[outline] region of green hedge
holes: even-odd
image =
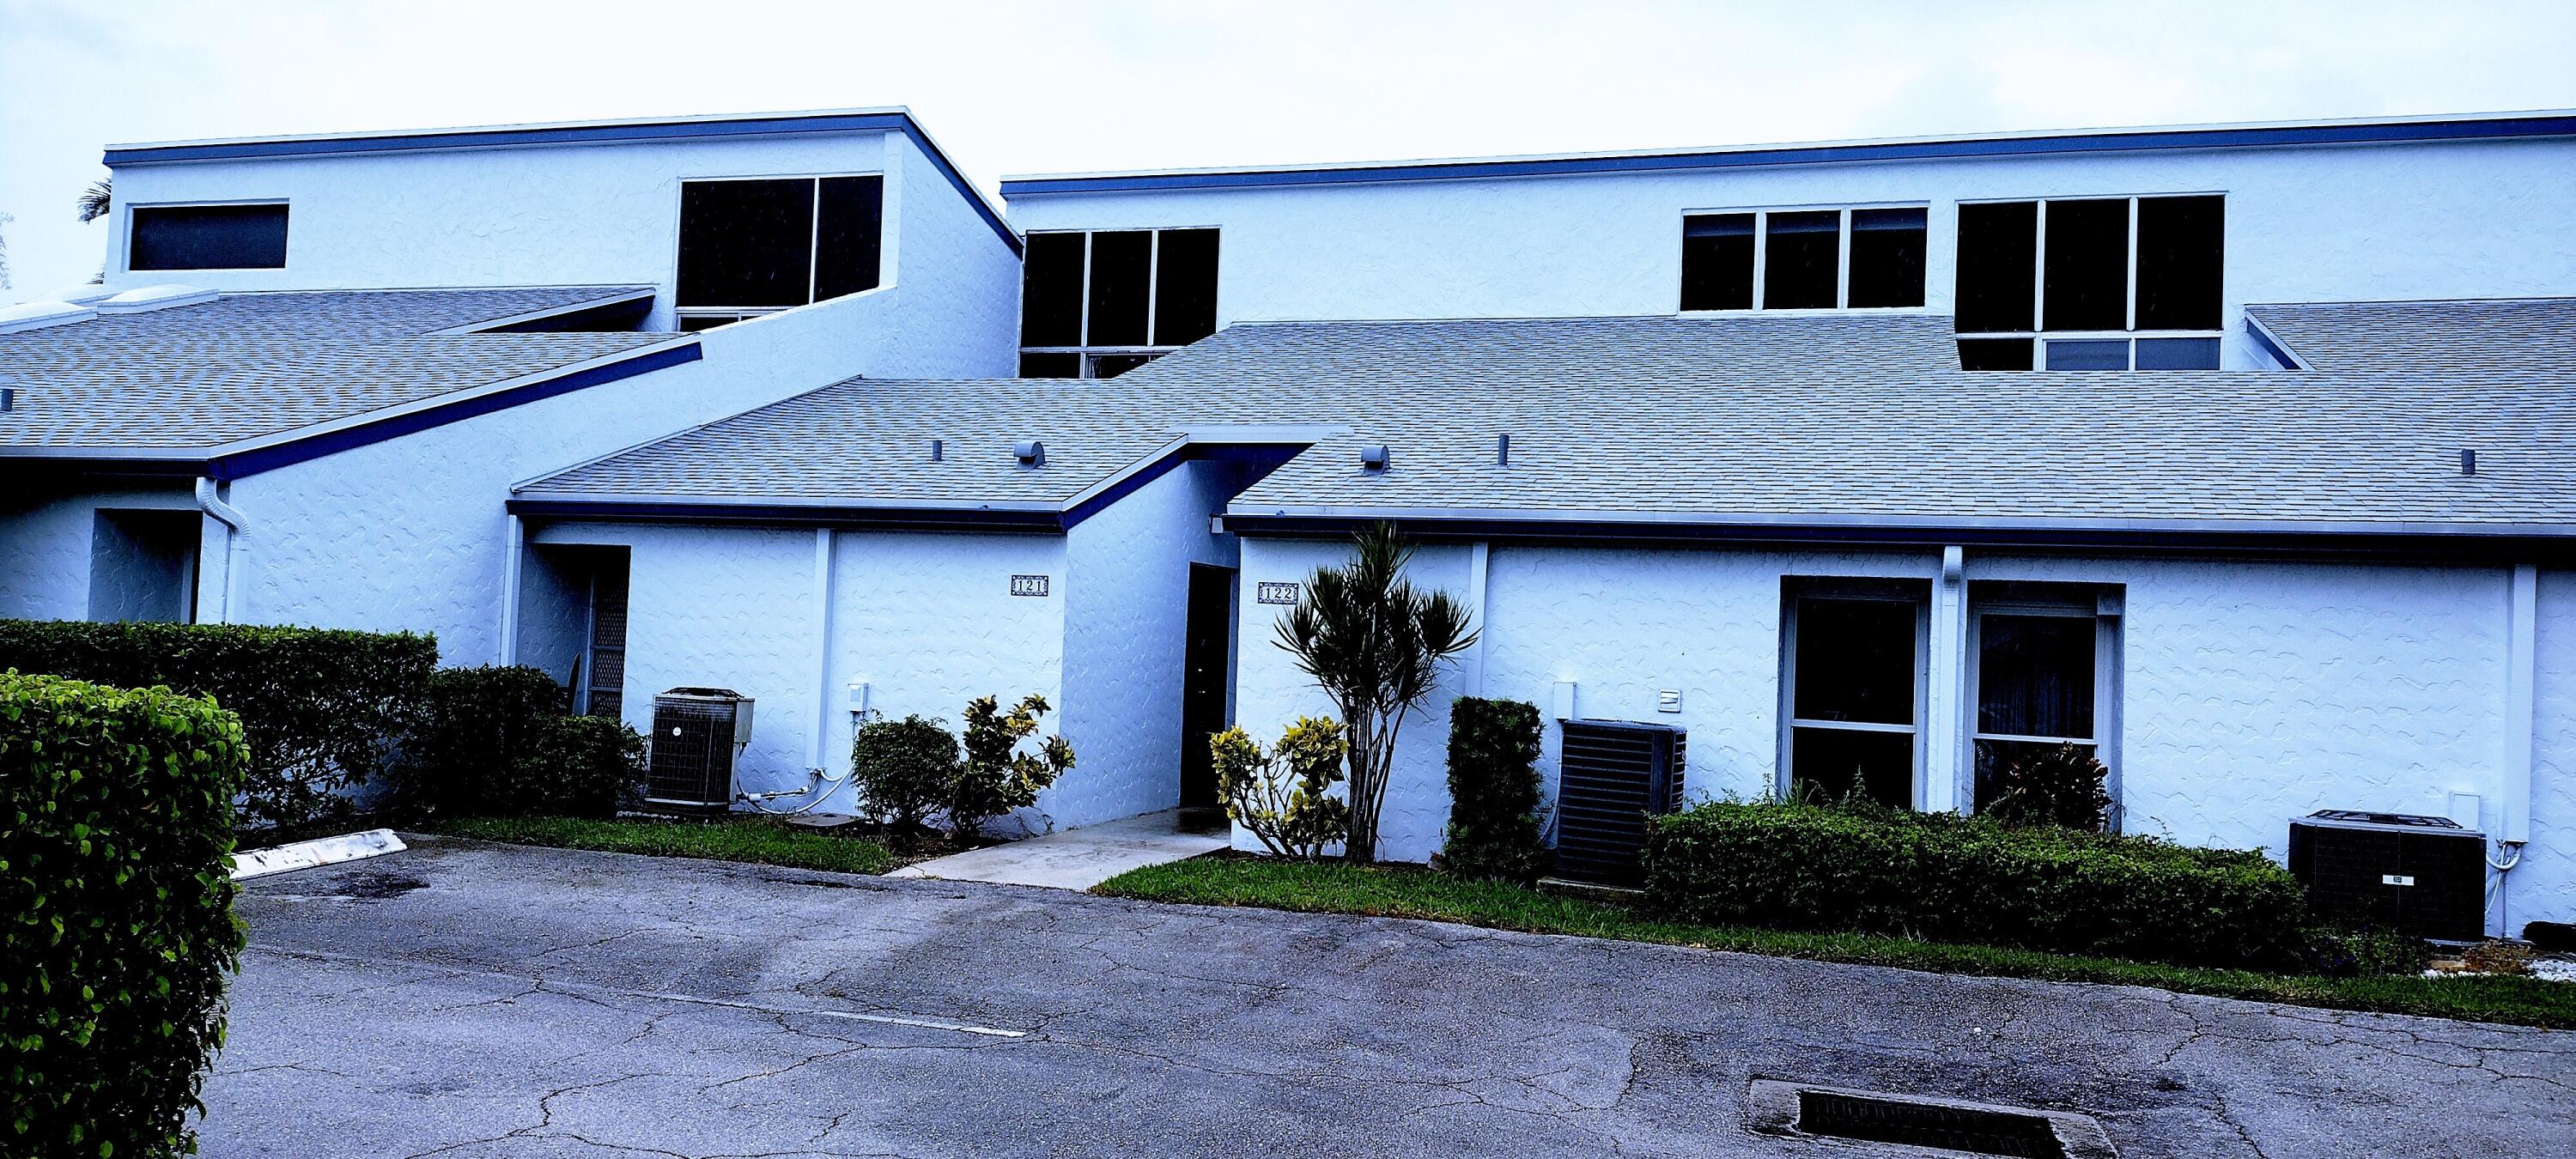
[[[1541,752],[1541,719],[1537,707],[1526,702],[1463,697],[1453,701],[1447,759],[1451,809],[1443,851],[1443,869],[1460,876],[1503,879],[1528,884],[1547,871],[1551,858],[1542,843],[1538,762]]]
[[[2148,837],[2097,834],[2052,827],[2013,828],[1955,814],[1883,812],[1769,802],[1708,804],[1656,821],[1648,841],[1646,888],[1651,903],[1669,914],[1710,924],[1890,934],[2183,964],[2279,969],[2300,964],[2308,915],[2303,890],[2292,876],[2257,852],[2196,849]]]
[[[426,721],[395,772],[395,803],[406,808],[457,814],[504,816],[543,813],[606,818],[641,780],[642,737],[614,718],[568,716],[569,692],[544,670],[519,665],[438,670],[429,676]]]
[[[185,1154],[195,1149],[187,1118],[224,1028],[223,989],[244,941],[231,912],[232,803],[249,761],[241,723],[211,702],[158,689],[133,691],[15,672],[0,675],[0,1098],[0,1155],[139,1157]]]
[[[0,669],[49,674],[125,688],[164,686],[185,694],[208,696],[240,717],[250,752],[240,823],[302,825],[348,812],[346,790],[374,778],[421,719],[437,646],[430,636],[284,627],[0,620]]]

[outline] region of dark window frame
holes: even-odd
[[[674,188],[671,280],[675,317],[708,320],[699,330],[883,288],[888,284],[885,266],[885,174],[881,171],[683,177]],[[809,182],[805,302],[781,306],[755,306],[718,303],[680,304],[681,253],[685,243],[685,209],[689,185],[746,182]],[[827,236],[822,221],[826,200],[824,182],[864,178],[876,182],[876,236],[873,248],[876,264],[870,285],[825,296],[818,293],[825,281],[822,259]]]
[[[1928,745],[1930,738],[1930,689],[1931,589],[1928,580],[1880,580],[1784,576],[1779,658],[1778,734],[1775,767],[1775,792],[1786,797],[1797,783],[1798,773],[1794,760],[1799,730],[1811,730],[1908,736],[1910,749],[1905,808],[1919,810],[1925,806]],[[1901,725],[1884,722],[1803,718],[1797,715],[1799,637],[1808,601],[1853,601],[1892,604],[1910,608],[1913,614],[1910,721]]]
[[[131,273],[274,270],[285,269],[292,256],[293,240],[292,200],[285,198],[253,198],[233,200],[148,203],[126,206],[122,214],[123,234],[120,256],[125,271]],[[139,266],[134,264],[138,227],[146,216],[159,212],[218,209],[253,209],[278,209],[283,217],[283,235],[279,241],[279,255],[275,264],[245,265],[165,265]]]
[[[1930,206],[1928,202],[1874,202],[1853,204],[1689,209],[1682,211],[1676,238],[1677,283],[1683,303],[1676,308],[1681,315],[1708,315],[1758,313],[1813,314],[1835,312],[1890,313],[1921,313],[1928,309],[1930,233]],[[1857,213],[1918,212],[1923,215],[1921,250],[1913,304],[1852,305],[1852,262]],[[1773,242],[1771,220],[1773,216],[1792,217],[1825,213],[1837,214],[1832,305],[1786,307],[1770,305],[1769,267]],[[1752,293],[1750,306],[1690,306],[1687,296],[1693,287],[1691,249],[1693,219],[1752,218],[1750,238]]]
[[[1024,378],[1031,366],[1061,367],[1069,357],[1077,374],[1063,377],[1096,378],[1114,377],[1208,335],[1198,335],[1174,342],[1178,335],[1166,332],[1164,306],[1167,296],[1185,302],[1195,321],[1203,316],[1211,335],[1222,326],[1222,227],[1212,224],[1028,231],[1032,250],[1039,238],[1081,237],[1082,263],[1074,295],[1080,304],[1072,344],[1027,344],[1025,333],[1028,284],[1024,272],[1021,289],[1022,343],[1018,348]],[[1100,301],[1100,289],[1095,280],[1094,259],[1098,236],[1146,234],[1148,243],[1142,282],[1145,296],[1141,343],[1094,342],[1092,333],[1093,311]],[[1176,286],[1165,276],[1164,253],[1167,235],[1209,234],[1206,261],[1209,283],[1203,303],[1196,295],[1171,295]]]

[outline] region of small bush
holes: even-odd
[[[962,843],[980,833],[986,824],[1017,809],[1033,805],[1039,793],[1076,764],[1073,748],[1059,736],[1048,736],[1036,754],[1018,751],[1019,743],[1037,734],[1037,718],[1050,710],[1042,695],[1026,695],[1007,713],[1000,711],[996,696],[977,697],[966,709],[962,760],[947,807],[954,837]]]
[[[2321,928],[2310,931],[2304,966],[2326,977],[2412,976],[2421,973],[2432,960],[2432,946],[2418,938],[2371,930],[2349,931]]]
[[[898,720],[874,720],[857,729],[852,746],[852,784],[862,807],[893,829],[919,829],[926,818],[950,802],[961,765],[960,746],[943,721],[911,715]]]
[[[568,716],[569,692],[544,671],[533,667],[492,666],[434,671],[428,681],[426,722],[408,747],[394,779],[397,805],[425,812],[501,816],[543,813],[606,817],[641,779],[643,738],[614,718]]]
[[[1986,766],[1978,780],[1983,795],[1978,812],[2006,825],[2053,825],[2098,832],[2107,829],[2112,805],[2107,788],[2107,770],[2090,749],[2072,743],[2008,745],[1991,749],[1980,743],[1979,759]]]
[[[1344,775],[1347,748],[1340,723],[1330,720],[1302,716],[1288,728],[1275,748],[1266,753],[1238,726],[1211,737],[1213,764],[1219,790],[1231,820],[1248,830],[1274,855],[1320,859],[1329,847],[1347,838],[1351,816],[1348,803],[1329,791]]]
[[[1652,904],[1695,922],[1890,934],[2186,964],[2278,969],[2299,964],[2308,914],[2299,882],[2258,852],[2190,848],[2147,837],[2096,834],[2055,827],[2009,828],[1986,819],[1951,814],[1821,808],[1801,803],[1711,803],[1656,821],[1648,837],[1646,890]]]
[[[156,689],[132,691],[49,677],[0,674],[0,916],[0,1154],[153,1158],[194,1152],[188,1116],[224,1030],[224,988],[244,941],[231,909],[232,804],[250,760],[241,723],[209,700]]]
[[[1535,705],[1519,701],[1460,698],[1453,702],[1448,760],[1451,814],[1443,850],[1444,869],[1460,876],[1531,883],[1547,870],[1550,858],[1543,844],[1537,764],[1541,753],[1541,717]]]
[[[0,669],[49,674],[118,687],[166,687],[188,695],[208,696],[240,718],[250,753],[238,822],[246,826],[300,826],[350,813],[346,791],[378,777],[403,740],[421,723],[437,646],[431,636],[285,627],[0,620]]]

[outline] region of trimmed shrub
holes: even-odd
[[[960,746],[943,721],[914,715],[899,719],[871,721],[856,730],[852,747],[852,782],[861,806],[893,829],[920,829],[927,817],[947,804],[960,770]]]
[[[1220,794],[1230,819],[1250,832],[1275,855],[1314,860],[1348,837],[1351,815],[1348,802],[1331,794],[1331,787],[1343,779],[1348,748],[1340,722],[1301,716],[1287,729],[1276,746],[1266,753],[1241,727],[1231,727],[1211,737],[1212,764]]]
[[[2258,852],[2190,848],[2150,837],[2098,834],[2057,827],[2010,828],[1989,820],[1951,814],[1824,808],[1802,803],[1710,803],[1655,821],[1648,839],[1646,889],[1652,905],[1693,922],[1887,934],[2184,964],[2275,969],[2295,967],[2304,955],[2307,908],[2300,883]]]
[[[947,805],[953,838],[962,843],[981,833],[986,824],[1017,809],[1034,805],[1038,794],[1076,764],[1074,750],[1059,736],[1046,737],[1036,754],[1018,751],[1019,743],[1037,734],[1037,719],[1051,708],[1040,694],[1025,695],[1011,710],[1003,713],[993,695],[971,700],[964,714],[963,756]]]
[[[236,969],[244,935],[231,914],[232,803],[250,761],[240,721],[208,700],[155,689],[135,691],[15,672],[0,675],[0,1100],[0,1154],[152,1158],[194,1152],[187,1114],[196,1109],[204,1070],[223,1038],[226,975]]]
[[[430,636],[284,627],[0,620],[0,667],[122,687],[166,687],[185,694],[208,696],[240,718],[250,755],[238,822],[243,825],[300,825],[344,816],[352,810],[345,791],[374,779],[423,718],[430,675],[436,664],[436,643]]]
[[[1448,757],[1448,783],[1452,807],[1443,850],[1444,869],[1459,876],[1503,879],[1528,884],[1547,871],[1551,857],[1543,845],[1538,764],[1541,752],[1541,716],[1536,706],[1525,702],[1461,697],[1453,702]]]
[[[395,803],[404,808],[436,813],[512,816],[538,813],[606,817],[641,777],[642,738],[616,719],[568,716],[569,692],[545,671],[524,665],[435,670],[428,679],[426,721],[397,766]]]

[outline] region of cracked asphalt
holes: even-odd
[[[863,877],[418,838],[412,852],[253,881],[240,902],[251,937],[200,1133],[205,1156],[599,1159],[615,1156],[1265,1155],[1930,1155],[1934,1152],[1756,1136],[1743,1127],[1748,1083],[1762,1077],[2094,1114],[2124,1156],[2576,1156],[2576,1033],[2279,1007],[2138,989],[1945,976],[1405,921],[1156,905],[1009,886]]]

